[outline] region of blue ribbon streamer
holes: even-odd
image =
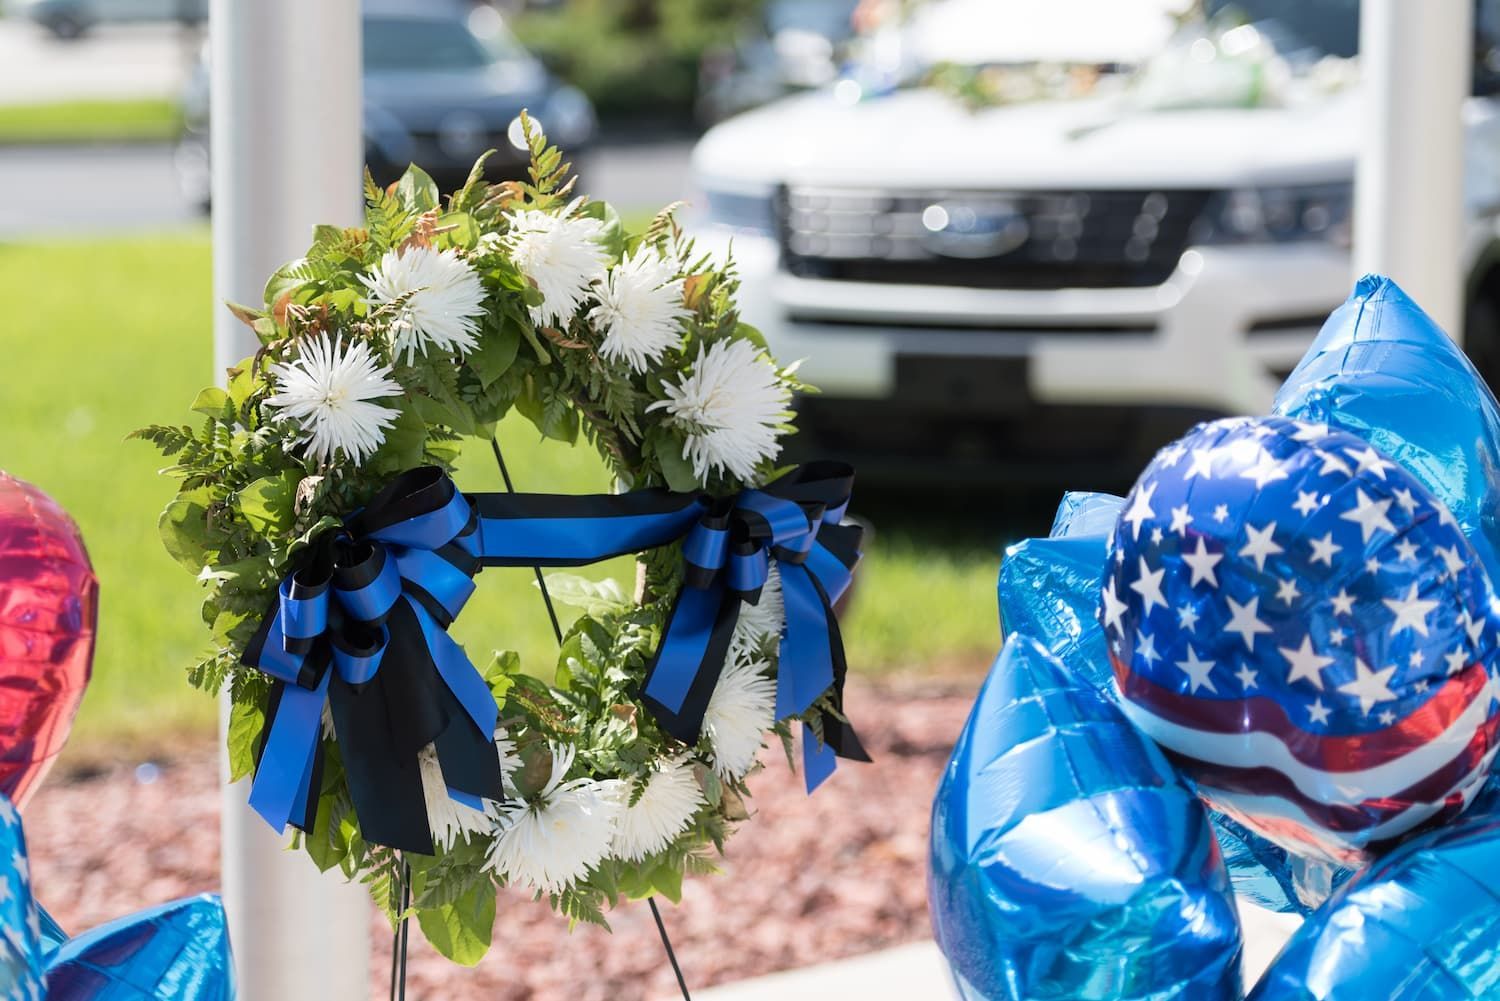
[[[840,463],[821,462],[802,465],[768,486],[725,499],[648,490],[618,495],[570,496],[509,494],[472,495],[479,518],[477,558],[485,566],[580,565],[681,541],[685,581],[642,687],[641,699],[666,732],[689,745],[699,741],[704,713],[722,668],[741,606],[757,602],[774,560],[780,570],[786,609],[786,628],[780,644],[776,714],[781,720],[806,713],[825,692],[831,692],[833,706],[820,715],[821,742],[809,728],[805,760],[809,791],[830,773],[834,756],[869,760],[842,714],[841,695],[846,666],[832,606],[847,589],[859,556],[860,529],[840,524],[852,490],[853,470]]]
[[[432,850],[415,755],[426,743],[435,743],[452,796],[469,804],[501,797],[491,741],[499,712],[487,685],[447,630],[474,590],[472,576],[485,566],[575,566],[682,542],[685,581],[642,687],[641,698],[666,732],[690,745],[699,741],[706,706],[721,672],[740,608],[758,602],[773,560],[779,569],[787,614],[777,679],[776,718],[802,716],[830,692],[815,726],[804,726],[804,770],[809,792],[831,774],[837,756],[869,760],[841,711],[845,666],[833,605],[848,588],[859,553],[859,528],[840,524],[852,484],[852,470],[838,463],[804,465],[769,486],[726,499],[649,490],[617,495],[460,494],[441,470],[423,467],[404,474],[315,547],[311,559],[281,583],[277,600],[242,659],[278,680],[250,803],[273,827],[310,826],[317,803],[323,709],[330,704],[363,836],[369,841],[415,851]],[[469,740],[457,750],[439,701],[453,699]],[[391,690],[384,703],[360,693],[377,687]],[[428,709],[408,704],[413,691]]]

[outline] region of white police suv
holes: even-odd
[[[903,86],[873,98],[857,74],[824,91],[780,101],[712,128],[695,149],[693,165],[705,217],[694,234],[703,244],[732,248],[744,281],[745,319],[761,328],[780,358],[805,358],[802,374],[823,391],[799,402],[802,448],[846,456],[873,470],[905,460],[1005,475],[1133,474],[1156,447],[1204,416],[1263,412],[1329,311],[1349,293],[1351,190],[1358,136],[1357,0],[1234,0],[1243,27],[1224,0],[1205,0],[1215,30],[1195,38],[1164,12],[1164,0],[951,0],[896,40],[903,66],[958,62],[1000,81],[999,96],[976,108],[951,87]],[[1500,0],[1479,0],[1473,97],[1466,105],[1466,269],[1470,276],[1466,346],[1492,384],[1500,383],[1500,106],[1500,59],[1490,40],[1500,36]]]

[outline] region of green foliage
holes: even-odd
[[[522,14],[514,23],[515,32],[528,47],[589,95],[603,117],[691,118],[696,97],[700,61],[708,51],[732,46],[762,10],[762,0],[678,0],[669,4],[650,0],[567,0],[553,9]]]
[[[412,906],[424,935],[442,954],[459,963],[472,966],[482,959],[490,944],[495,913],[496,889],[493,879],[484,868],[484,843],[477,839],[472,842],[459,840],[450,850],[441,850],[433,857],[410,856],[408,860],[412,866]]]
[[[620,612],[631,606],[633,600],[614,579],[596,581],[571,573],[554,572],[544,575],[547,589],[554,602],[582,610],[586,615],[599,616]]]
[[[257,747],[265,719],[264,707],[257,701],[246,700],[231,703],[227,736],[227,743],[230,772],[229,781],[235,782],[248,776],[253,772]]]

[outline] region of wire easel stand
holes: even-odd
[[[648,897],[647,901],[667,957],[684,1001],[691,1001],[690,992],[661,914],[654,897]],[[563,641],[562,629],[540,565],[534,565],[533,570],[559,647]],[[516,492],[502,453],[497,437],[492,437],[490,444],[507,493]]]
[[[392,957],[390,995],[391,1001],[405,1001],[406,990],[409,925],[407,914],[411,900],[411,871],[409,863],[402,856],[400,864],[400,874],[401,892],[398,922],[394,933]]]
[[[408,912],[411,898],[411,874],[409,864],[403,859],[401,865],[401,906],[393,941],[390,994],[391,1001],[405,1001],[409,930]],[[684,1001],[691,1001],[690,992],[657,903],[652,896],[647,901],[667,957]],[[562,645],[563,637],[560,622],[540,565],[534,565],[533,570],[558,644]],[[497,439],[491,438],[491,447],[506,490],[509,494],[516,492]]]

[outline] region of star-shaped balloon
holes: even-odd
[[[10,1001],[230,1001],[235,995],[233,966],[223,905],[217,896],[205,894],[142,911],[98,927],[69,939],[38,905],[32,893],[30,869],[21,821],[12,803],[0,795],[0,998]]]
[[[1122,499],[1108,494],[1070,492],[1064,496],[1048,538],[1025,539],[1007,548],[1000,570],[998,596],[1003,634],[1024,633],[1041,642],[1060,661],[1095,686],[1107,698],[1112,698],[1112,682],[1102,633],[1097,624],[1096,610],[1107,537],[1117,518]]]
[[[929,897],[934,931],[965,1001],[1007,998],[1047,998],[1104,1001],[1175,996],[1208,1000],[1239,998],[1239,928],[1230,883],[1203,807],[1151,742],[1134,729],[1115,706],[1071,677],[1039,643],[1012,633],[983,686],[934,800]]]
[[[1351,880],[1299,928],[1251,993],[1250,1001],[1460,1001],[1500,996],[1500,820],[1491,815],[1464,819],[1402,845]]]
[[[1277,394],[1273,413],[1329,425],[1360,437],[1405,468],[1446,505],[1478,553],[1493,580],[1500,580],[1500,404],[1462,350],[1392,279],[1369,274],[1358,282],[1349,300],[1331,314],[1309,351]]]

